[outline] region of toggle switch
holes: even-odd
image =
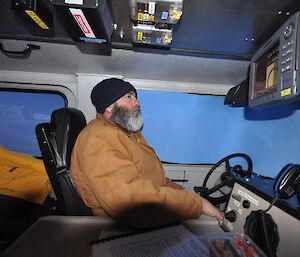
[[[240,202],[242,198],[242,196],[238,194],[232,194],[232,198],[233,198]]]

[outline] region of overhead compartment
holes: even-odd
[[[53,21],[53,15],[52,11],[46,3],[40,0],[12,0],[12,9],[14,10],[14,14],[19,24],[24,27],[34,36],[51,37],[55,37],[55,33]]]
[[[62,25],[69,34],[72,39],[76,41],[80,41],[98,43],[110,43],[113,30],[112,18],[106,0],[52,0],[53,7],[56,15]]]

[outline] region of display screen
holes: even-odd
[[[251,98],[252,100],[257,98],[277,91],[278,83],[278,71],[279,49],[279,41],[271,48],[260,58],[258,60],[255,65],[255,80],[253,86]]]

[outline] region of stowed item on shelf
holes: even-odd
[[[168,49],[170,47],[173,37],[173,29],[180,19],[182,15],[183,11],[183,0],[129,0],[131,17],[132,21],[132,39],[133,43],[140,45],[140,44],[145,45]]]
[[[129,0],[130,6],[130,11],[132,20],[147,22],[163,23],[167,23],[176,24],[180,18],[182,14],[183,8],[183,0],[159,0],[161,1],[153,0]]]

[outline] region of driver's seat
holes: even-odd
[[[50,180],[53,189],[57,199],[57,208],[58,214],[65,215],[92,215],[91,211],[85,204],[79,195],[69,174],[70,163],[72,150],[77,137],[86,124],[86,120],[83,114],[80,110],[72,108],[62,108],[52,112],[50,123],[44,123],[36,125],[36,133],[46,170]]]

